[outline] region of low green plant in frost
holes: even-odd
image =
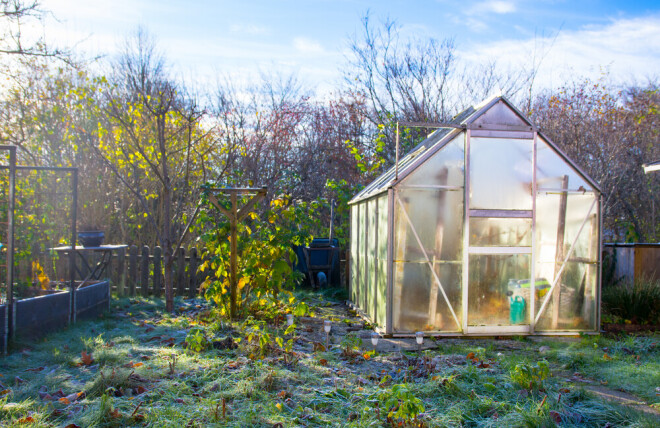
[[[195,327],[190,330],[187,334],[185,341],[187,349],[191,350],[195,352],[201,352],[205,350],[210,346],[210,342],[206,336],[206,333],[204,329],[200,327]]]
[[[511,380],[515,383],[526,389],[534,390],[535,389],[542,389],[544,380],[549,377],[550,373],[549,362],[542,360],[534,364],[524,363],[517,364],[510,374]]]
[[[403,425],[411,423],[416,420],[417,416],[425,411],[424,406],[422,401],[411,392],[407,385],[403,384],[395,384],[389,389],[382,391],[379,395],[379,402],[382,408],[386,410],[388,419],[393,425],[397,422],[401,422]]]

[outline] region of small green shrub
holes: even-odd
[[[628,320],[640,324],[655,324],[660,322],[660,280],[639,279],[632,283],[628,281],[609,287],[603,289],[602,299],[603,309],[606,315],[610,315],[618,317],[622,320]]]
[[[412,426],[417,419],[418,415],[425,411],[422,401],[413,394],[405,384],[395,384],[392,387],[381,392],[379,397],[379,401],[387,412],[387,421],[392,426]]]
[[[340,343],[342,350],[342,354],[346,357],[351,358],[355,356],[358,352],[362,343],[362,339],[353,333],[347,333],[342,339]]]
[[[511,380],[523,388],[531,390],[539,389],[543,389],[543,382],[550,374],[548,361],[542,360],[535,364],[521,363],[516,365],[514,369],[510,374]]]
[[[205,330],[199,327],[195,327],[190,330],[187,335],[185,341],[187,349],[196,352],[201,352],[205,350],[210,346],[210,342],[206,336]]]

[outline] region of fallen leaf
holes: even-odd
[[[475,356],[474,352],[471,352],[467,354],[467,359],[472,360],[476,357]]]
[[[562,418],[560,413],[556,411],[553,410],[549,412],[549,415],[554,422],[558,424],[562,422]]]
[[[287,398],[289,395],[287,391],[285,390],[281,390],[277,395],[278,398],[283,399]]]
[[[135,363],[131,362],[128,363],[123,365],[123,367],[128,368],[135,368],[139,367],[143,365],[143,363],[139,362]]]
[[[367,353],[365,353],[364,355],[363,353],[363,358],[366,360],[368,360],[372,357]]]
[[[35,368],[30,368],[24,370],[27,372],[37,372],[42,371],[46,368],[42,366]]]
[[[570,389],[568,388],[563,388],[559,389],[559,392],[564,393],[569,393],[570,391]]]
[[[148,327],[147,329],[146,327],[145,333],[148,333],[156,329],[153,327]]]
[[[142,386],[138,386],[138,387],[134,389],[134,393],[137,395],[139,395],[147,391],[147,389],[146,388]]]
[[[110,416],[115,419],[123,418],[122,417],[121,411],[120,413],[119,410],[115,408],[110,412]]]
[[[68,398],[64,397],[63,397],[59,399],[58,398],[58,402],[60,402],[66,405],[67,405],[71,404],[70,400]]]
[[[66,426],[64,427],[67,428],[82,428],[79,425],[72,423]]]
[[[18,423],[24,424],[25,423],[34,423],[35,421],[33,417],[32,416],[29,416],[22,418],[18,420]]]
[[[17,376],[16,376],[14,380],[15,380],[15,385],[17,386],[21,384],[26,383],[27,381]]]
[[[148,361],[152,358],[146,355],[142,355],[140,358],[144,361]]]
[[[185,404],[185,401],[183,399],[177,398],[174,400],[176,403]]]
[[[611,358],[607,353],[604,353],[603,357],[604,359],[610,361],[608,360],[612,360],[612,356]]]
[[[5,389],[1,391],[0,392],[0,396],[3,396],[9,394],[11,391],[11,389]]]
[[[86,351],[82,351],[81,354],[81,361],[84,365],[88,366],[92,364],[94,360],[93,359],[91,353],[89,355]]]
[[[327,360],[322,358],[322,359],[319,360],[319,363],[323,366],[327,366],[328,362]]]

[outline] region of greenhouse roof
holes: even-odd
[[[350,205],[377,195],[386,191],[404,178],[422,162],[466,129],[484,129],[481,125],[471,126],[475,121],[500,102],[505,104],[516,116],[515,120],[518,124],[517,130],[533,131],[537,128],[503,96],[493,96],[474,106],[468,108],[455,116],[451,121],[441,124],[427,123],[430,128],[437,127],[439,128],[399,160],[398,167],[394,165],[369,184],[349,201]],[[601,191],[598,185],[576,165],[548,138],[540,133],[544,140],[581,176],[596,190]],[[493,117],[489,121],[496,120],[499,112],[495,112]],[[415,126],[423,127],[424,123],[420,123]],[[515,125],[505,124],[505,126],[515,127]],[[514,116],[509,113],[509,119]]]

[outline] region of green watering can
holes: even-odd
[[[521,295],[517,295],[510,298],[510,322],[512,325],[517,324],[521,324],[525,322],[525,300]]]

